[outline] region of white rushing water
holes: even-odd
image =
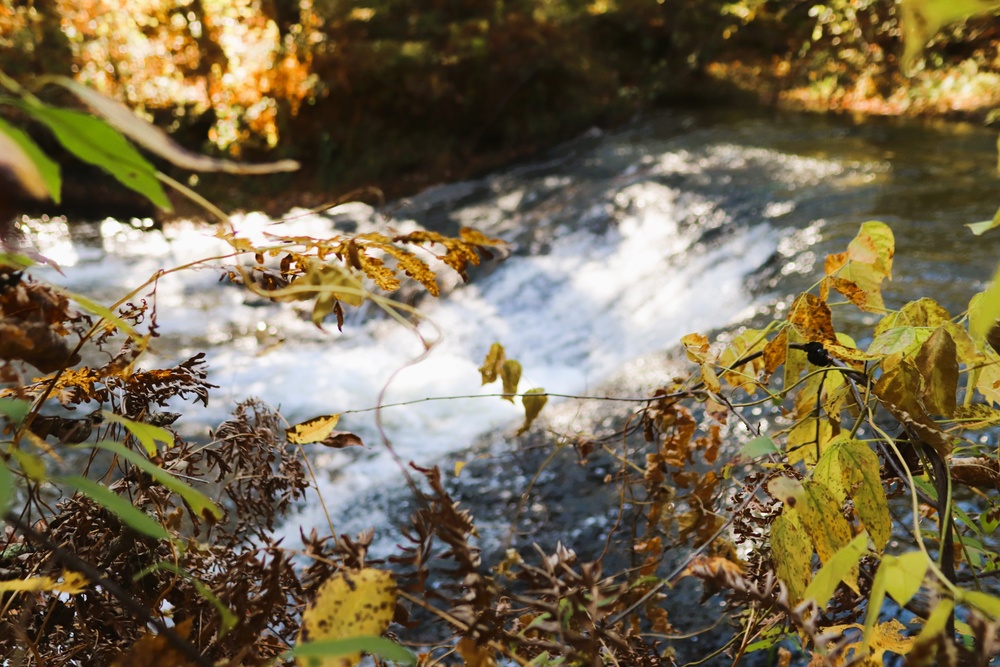
[[[205,349],[214,390],[208,409],[183,407],[184,418],[175,425],[184,435],[201,436],[225,419],[237,401],[256,395],[278,409],[292,423],[318,415],[373,407],[385,388],[384,403],[498,392],[498,386],[481,387],[477,369],[491,343],[498,340],[524,367],[521,390],[534,386],[560,393],[583,393],[635,357],[673,347],[684,333],[709,330],[746,318],[755,306],[744,280],[773,254],[781,241],[807,231],[811,220],[794,218],[795,207],[830,179],[856,177],[836,162],[798,158],[773,151],[729,145],[707,145],[696,151],[664,144],[634,157],[635,147],[608,144],[553,169],[565,169],[610,153],[623,157],[600,178],[513,170],[478,182],[445,187],[415,200],[390,220],[362,204],[349,205],[328,216],[294,213],[281,225],[257,213],[234,218],[239,234],[258,239],[263,231],[320,236],[335,234],[344,226],[407,231],[418,225],[406,212],[475,191],[479,194],[449,208],[449,221],[502,236],[514,244],[514,254],[493,270],[437,300],[424,300],[420,307],[432,324],[421,329],[439,342],[421,363],[409,365],[423,351],[417,336],[390,320],[353,318],[339,334],[332,323],[324,333],[312,326],[305,308],[267,302],[220,280],[219,269],[186,270],[160,278],[155,289],[160,334],[144,364],[148,367],[170,365]],[[93,239],[75,240],[59,220],[31,225],[30,237],[40,252],[62,266],[64,277],[43,268],[35,272],[106,303],[114,302],[159,270],[228,252],[205,224],[176,223],[161,231],[144,231],[109,219],[93,230]],[[484,433],[519,422],[521,407],[493,398],[426,402],[382,411],[385,431],[403,460],[432,465],[445,454],[466,448]],[[334,512],[374,485],[398,485],[402,476],[381,447],[372,412],[346,415],[338,427],[361,434],[370,450],[322,452],[315,462],[327,474],[321,479],[324,498]],[[752,207],[730,207],[735,173],[751,179]],[[314,503],[299,518],[307,529],[322,522]],[[753,211],[753,218],[739,219],[733,211]]]

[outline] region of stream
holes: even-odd
[[[897,237],[894,276],[884,291],[889,308],[931,295],[955,315],[990,278],[1000,257],[1000,234],[975,237],[962,225],[992,217],[999,203],[995,132],[964,125],[830,118],[780,113],[696,110],[665,112],[612,133],[590,132],[531,161],[476,180],[439,186],[377,210],[355,203],[316,215],[293,211],[283,224],[256,213],[235,217],[236,228],[250,237],[269,231],[317,236],[346,231],[430,229],[453,234],[466,225],[511,243],[509,258],[480,267],[466,286],[442,269],[443,297],[418,302],[427,320],[420,330],[438,344],[416,365],[423,346],[413,333],[365,308],[349,317],[342,333],[316,329],[303,307],[271,303],[219,280],[220,270],[206,267],[165,276],[155,285],[160,333],[143,365],[159,368],[206,350],[213,391],[208,408],[186,406],[176,427],[184,437],[206,438],[241,399],[257,395],[291,422],[377,405],[413,402],[429,397],[466,397],[384,408],[383,429],[401,458],[423,466],[439,464],[451,479],[455,459],[468,463],[456,492],[478,518],[485,551],[539,538],[523,525],[513,537],[508,524],[517,509],[527,522],[557,519],[567,528],[557,536],[585,552],[618,511],[601,485],[607,469],[572,465],[573,456],[539,474],[536,498],[521,508],[519,497],[548,453],[529,453],[538,435],[514,437],[522,408],[491,396],[500,385],[481,386],[478,367],[494,340],[525,368],[521,388],[538,387],[561,394],[641,396],[671,377],[679,337],[691,332],[710,332],[781,312],[793,294],[819,279],[825,254],[842,251],[863,221],[875,219],[889,223]],[[227,252],[203,223],[181,222],[150,232],[142,220],[72,224],[56,219],[25,224],[31,244],[62,267],[63,277],[42,266],[34,273],[110,304],[159,270]],[[322,495],[340,533],[392,522],[407,511],[401,472],[382,446],[372,411],[344,415],[338,427],[361,435],[368,448],[325,451],[314,456]],[[629,406],[551,399],[534,430],[598,434]],[[283,529],[294,545],[300,529],[328,529],[322,507],[310,500]],[[399,538],[391,529],[380,548],[389,549]],[[871,321],[861,313],[844,327]]]

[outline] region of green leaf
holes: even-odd
[[[13,446],[9,451],[10,456],[17,462],[21,469],[28,478],[37,482],[43,482],[47,480],[46,470],[44,461],[39,455],[27,453]]]
[[[174,573],[190,581],[202,597],[209,601],[218,610],[222,622],[218,634],[220,638],[224,636],[239,623],[239,618],[206,585],[192,574],[171,562],[161,561],[142,570],[132,577],[133,581],[138,581],[152,572],[164,570]]]
[[[121,496],[115,493],[103,485],[83,477],[75,476],[56,477],[56,483],[62,483],[71,487],[118,516],[124,523],[139,533],[161,540],[169,540],[170,536],[162,526]]]
[[[548,397],[543,388],[534,388],[527,391],[522,397],[522,403],[525,410],[525,420],[516,434],[520,435],[529,430],[530,426],[537,417],[547,402]]]
[[[126,460],[147,473],[164,486],[180,495],[188,504],[194,512],[200,516],[213,520],[217,520],[223,518],[223,512],[219,507],[204,495],[148,460],[119,443],[111,441],[101,441],[92,446],[109,451]],[[91,448],[87,445],[74,447],[77,448]]]
[[[14,424],[21,424],[31,409],[31,402],[23,399],[5,398],[0,398],[0,413],[7,417]]]
[[[503,387],[504,400],[508,400],[513,404],[522,372],[522,368],[519,362],[511,359],[507,359],[502,364],[500,370],[500,376],[502,381]]]
[[[0,118],[0,167],[4,167],[22,187],[26,193],[36,199],[51,198],[56,204],[61,201],[61,181],[59,165],[45,154],[26,133]]]
[[[804,599],[814,599],[821,610],[825,607],[834,593],[838,585],[843,581],[853,589],[857,589],[858,567],[860,560],[867,550],[868,536],[863,533],[857,536],[849,543],[838,551],[816,574],[803,595]]]
[[[3,516],[14,500],[15,494],[15,480],[13,475],[5,462],[0,459],[0,516]]]
[[[924,343],[932,333],[931,329],[924,327],[901,326],[890,328],[875,338],[867,350],[869,355],[887,356],[912,349]]]
[[[172,207],[157,177],[156,169],[117,131],[103,120],[79,111],[54,108],[38,102],[20,105],[31,116],[48,127],[64,147],[83,161],[103,168],[125,186],[141,194],[162,210],[171,211]]]
[[[89,312],[98,316],[109,323],[113,325],[124,334],[135,339],[141,338],[140,334],[127,322],[110,309],[82,295],[67,290],[59,289],[60,292]]]
[[[206,172],[220,172],[238,174],[265,174],[294,171],[300,167],[294,159],[262,164],[249,164],[214,158],[191,152],[175,142],[164,132],[140,117],[123,104],[67,77],[57,76],[45,78],[71,91],[119,131],[144,148],[183,169]]]
[[[761,456],[780,453],[780,449],[770,436],[766,435],[762,435],[748,442],[740,451],[740,455],[751,459]]]
[[[992,620],[1000,619],[1000,598],[983,592],[962,590],[960,600],[974,607],[986,615]]]
[[[901,606],[905,605],[910,601],[920,588],[924,580],[928,566],[927,554],[917,550],[897,556],[884,555],[880,567],[880,572],[884,569],[883,580],[886,592]]]
[[[101,413],[105,421],[123,425],[140,443],[150,457],[155,456],[158,452],[156,441],[163,442],[167,449],[174,446],[174,438],[170,432],[163,428],[135,421],[105,410]]]
[[[934,660],[937,651],[934,647],[943,633],[948,621],[954,611],[955,603],[951,598],[941,598],[926,621],[911,650],[927,658],[925,664],[938,664]],[[867,650],[867,641],[861,650]]]
[[[874,578],[869,595],[862,638],[862,644],[857,655],[867,655],[872,636],[884,601],[887,588],[886,581],[889,574],[888,569],[884,567],[884,559]]]
[[[1000,525],[1000,513],[993,511],[982,512],[979,517],[980,525],[984,534],[987,535],[992,535]]]
[[[386,638],[374,636],[367,636],[302,643],[290,650],[285,656],[298,658],[309,657],[340,657],[361,651],[377,655],[381,658],[405,665],[416,665],[417,657],[408,649]]]

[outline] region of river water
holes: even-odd
[[[606,390],[614,377],[614,390],[639,396],[665,379],[667,354],[685,333],[712,331],[779,311],[794,292],[807,288],[820,277],[824,255],[843,250],[861,222],[878,218],[894,228],[897,246],[894,279],[885,291],[889,308],[928,294],[959,313],[1000,262],[1000,234],[976,239],[962,224],[992,217],[999,203],[995,132],[964,126],[880,121],[860,123],[814,116],[676,111],[643,120],[615,133],[591,132],[531,162],[472,181],[440,186],[377,211],[360,203],[279,223],[256,213],[235,218],[237,228],[249,237],[267,231],[318,236],[343,231],[429,228],[452,234],[467,225],[510,242],[512,253],[503,263],[484,266],[467,286],[447,281],[444,298],[419,302],[429,322],[421,330],[438,343],[424,361],[410,365],[423,349],[413,333],[368,311],[350,317],[343,333],[318,331],[303,309],[264,301],[220,280],[218,268],[185,271],[161,279],[155,291],[161,335],[145,365],[166,365],[205,350],[214,390],[209,408],[186,408],[177,428],[186,436],[205,437],[241,399],[256,395],[277,408],[290,421],[375,406],[381,391],[387,405],[432,397],[480,395],[500,390],[481,386],[477,369],[491,343],[499,340],[524,369],[522,384],[568,395]],[[29,237],[41,253],[60,263],[65,277],[45,276],[105,302],[113,302],[159,270],[226,251],[201,223],[173,223],[162,231],[141,231],[142,224],[112,221],[74,227],[59,220],[31,224]],[[516,447],[520,408],[496,398],[460,398],[383,409],[383,428],[403,460],[425,465],[445,462],[485,439],[508,453]],[[323,495],[340,531],[382,521],[389,489],[401,488],[401,473],[381,446],[372,411],[345,415],[339,427],[359,433],[370,448],[317,455]],[[554,400],[538,424],[540,428],[592,430],[582,410],[565,417]],[[318,504],[310,501],[285,529],[290,535],[326,524]],[[462,473],[485,484],[496,479],[473,472]]]

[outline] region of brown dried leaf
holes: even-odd
[[[364,443],[360,437],[353,433],[344,431],[333,431],[319,443],[327,447],[338,449],[354,446],[364,447]]]
[[[956,407],[959,367],[955,342],[944,327],[938,327],[924,343],[917,354],[915,366],[921,372],[923,379],[923,390],[920,398],[925,410],[930,414],[948,417],[953,415]]]
[[[190,667],[195,664],[188,660],[187,656],[175,647],[166,637],[147,632],[134,644],[128,652],[121,655],[114,663],[114,667]],[[189,618],[176,625],[175,632],[182,638],[188,638],[194,620]]]
[[[814,295],[805,292],[795,299],[792,305],[787,319],[800,334],[805,338],[806,342],[838,343],[832,322],[832,315],[829,307],[825,301]]]

